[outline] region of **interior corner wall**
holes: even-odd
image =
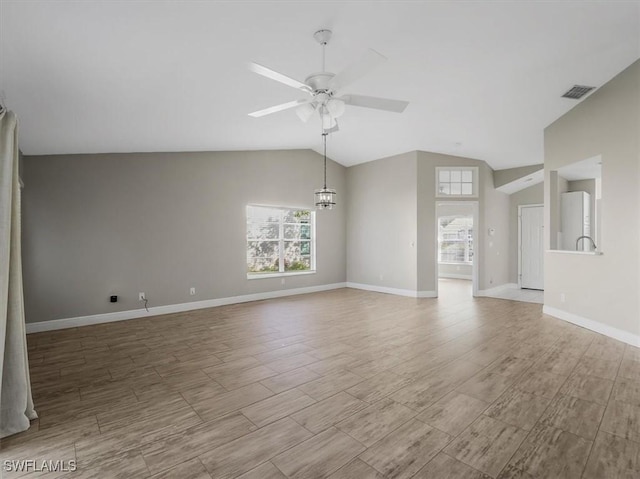
[[[484,161],[429,152],[418,151],[417,177],[418,181],[418,228],[417,232],[418,262],[418,291],[437,291],[436,277],[437,263],[436,259],[437,247],[437,240],[435,232],[436,218],[436,202],[441,201],[475,201],[479,203],[479,215],[477,229],[477,242],[475,246],[476,264],[479,273],[477,289],[482,291],[508,282],[509,196],[494,189],[493,182],[493,171]],[[452,167],[463,166],[478,167],[479,177],[479,193],[477,198],[436,198],[436,185],[435,168],[440,167]],[[496,233],[492,236],[488,235],[488,228],[494,228]]]
[[[604,246],[602,255],[585,255],[556,252],[545,252],[545,311],[560,317],[589,325],[593,329],[640,346],[640,261],[640,216],[638,212],[640,201],[640,60],[630,66],[559,119],[545,129],[545,179],[551,179],[555,170],[569,164],[599,155],[602,159],[602,181],[601,232]],[[551,188],[545,188],[545,225],[548,231],[552,218],[551,204],[548,200],[553,199]],[[547,244],[552,244],[553,238],[547,238]]]
[[[482,268],[480,269],[478,290],[485,290],[490,289],[509,283],[509,265],[510,231],[509,218],[510,204],[509,195],[494,188],[493,171],[486,163],[483,167],[485,171],[483,179],[483,200],[480,206],[481,228],[477,235],[485,240],[481,243],[481,252],[483,256]]]
[[[518,228],[519,224],[518,215],[518,207],[524,205],[530,205],[537,204],[542,205],[544,202],[544,183],[539,183],[512,194],[509,197],[510,204],[509,223],[510,236],[509,245],[509,283],[518,284]]]
[[[24,157],[23,224],[23,264],[27,323],[139,309],[138,292],[145,292],[151,307],[346,282],[346,205],[342,195],[345,191],[345,167],[328,161],[328,183],[340,194],[337,209],[317,212],[317,274],[286,277],[284,286],[279,277],[250,280],[246,278],[246,204],[253,204],[313,208],[313,191],[322,179],[322,157],[311,150],[273,151],[29,156]],[[109,295],[119,295],[118,303],[109,303]],[[189,296],[189,287],[196,287],[196,296]]]
[[[346,173],[347,207],[347,282],[373,287],[394,289],[413,293],[417,291],[416,264],[416,151],[357,165],[348,168]]]

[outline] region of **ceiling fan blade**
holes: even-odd
[[[254,62],[249,63],[249,69],[254,72],[258,74],[292,87],[294,88],[303,90],[309,92],[311,91],[311,87],[304,83],[280,73],[261,65]]]
[[[249,113],[249,116],[256,118],[268,115],[274,113],[293,108],[300,105],[311,102],[311,100],[302,99],[304,100],[297,100],[281,104],[264,109]]]
[[[367,74],[367,73],[386,60],[384,56],[372,49],[368,49],[365,55],[344,70],[333,77],[329,82],[329,88],[335,91],[339,90]]]
[[[401,113],[405,110],[409,103],[410,102],[397,100],[375,97],[359,95],[353,95],[345,95],[340,98],[348,105],[382,110]]]

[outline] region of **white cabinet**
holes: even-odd
[[[561,193],[561,249],[573,251],[592,251],[593,247],[591,241],[585,238],[579,241],[577,249],[576,242],[581,236],[591,236],[590,194],[583,191]]]

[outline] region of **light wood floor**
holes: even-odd
[[[34,396],[40,419],[26,432],[1,441],[2,459],[77,460],[78,472],[65,474],[32,474],[27,477],[102,478],[349,478],[593,478],[640,478],[640,350],[542,314],[540,305],[486,298],[472,299],[465,282],[450,282],[438,299],[415,299],[347,289],[32,335],[28,337]]]

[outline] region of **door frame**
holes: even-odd
[[[517,264],[518,266],[517,277],[517,281],[518,289],[522,289],[522,209],[525,208],[538,207],[542,207],[544,212],[544,204],[527,204],[525,205],[518,205],[518,245],[517,243],[518,260]],[[544,226],[544,220],[543,222],[543,228]],[[544,235],[543,240],[544,242]],[[543,259],[544,262],[544,256]]]
[[[438,241],[439,217],[438,209],[440,205],[470,205],[473,222],[473,244],[474,248],[473,252],[472,271],[472,297],[478,296],[478,254],[479,206],[479,201],[475,200],[457,200],[440,201],[436,200],[435,205],[435,225],[434,242],[435,246],[434,250],[435,278],[435,293],[437,298],[439,291],[439,274]]]

